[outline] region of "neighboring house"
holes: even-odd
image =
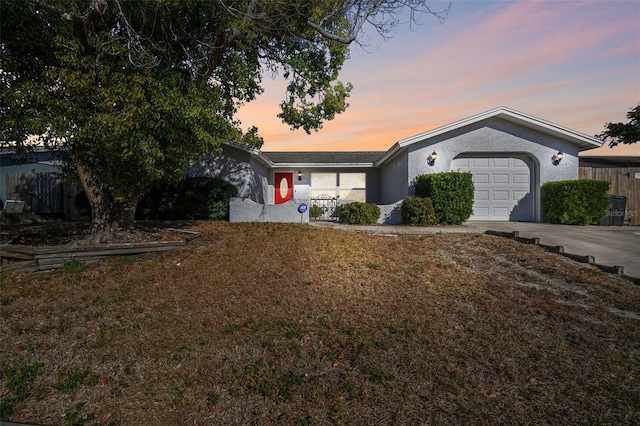
[[[31,213],[63,216],[68,219],[76,220],[89,218],[90,212],[87,207],[78,206],[74,200],[84,192],[79,186],[64,179],[62,171],[62,163],[55,151],[49,150],[43,147],[37,147],[32,151],[23,155],[19,155],[10,150],[0,150],[0,197],[5,201],[9,201],[13,204],[21,206],[15,213]]]
[[[15,187],[7,188],[7,180],[13,176],[42,173],[57,173],[61,171],[60,166],[60,162],[52,152],[44,148],[37,148],[34,151],[24,155],[18,155],[9,150],[0,150],[0,197],[4,200],[15,197]]]
[[[207,158],[188,169],[187,174],[223,177],[238,187],[240,199],[231,200],[231,221],[309,221],[308,212],[300,214],[298,210],[300,204],[328,206],[353,201],[364,201],[381,205],[382,215],[380,222],[400,223],[395,208],[405,197],[414,193],[414,179],[422,174],[450,171],[463,171],[472,173],[475,186],[474,213],[469,220],[541,221],[540,188],[545,182],[578,179],[579,152],[602,146],[603,142],[575,131],[505,107],[501,107],[398,141],[386,152],[264,152],[233,143],[226,144],[220,155]]]
[[[59,213],[65,213],[65,201],[62,196],[63,184],[60,163],[55,154],[43,147],[39,147],[24,155],[19,155],[9,150],[0,150],[0,197],[11,205],[20,206],[16,208],[7,208],[7,212],[30,212],[42,214]]]

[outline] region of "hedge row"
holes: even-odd
[[[401,206],[401,211],[404,223],[409,224],[431,225],[436,224],[463,224],[473,213],[474,187],[471,173],[461,172],[444,172],[433,174],[417,175],[415,186],[415,197],[406,197]],[[433,213],[422,213],[430,210],[429,203],[433,208]]]
[[[237,195],[238,191],[234,185],[220,178],[194,177],[175,183],[162,182],[158,184],[144,197],[138,203],[136,215],[137,219],[157,220],[178,219],[192,219],[219,220],[228,219],[229,200]]]
[[[578,180],[549,182],[542,185],[541,192],[541,204],[543,216],[546,222],[558,224],[595,225],[602,221],[607,214],[609,203],[608,195],[609,183],[604,181],[582,179]]]
[[[380,209],[375,203],[353,202],[340,206],[338,211],[340,223],[363,225],[376,224],[380,215]]]

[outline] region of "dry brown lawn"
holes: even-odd
[[[640,286],[531,246],[492,236],[465,234],[387,236],[323,229],[302,225],[201,223],[191,227],[204,235],[182,251],[115,259],[85,266],[74,264],[56,272],[0,275],[0,420],[53,425],[232,425],[521,424],[585,425],[602,424],[640,424]]]

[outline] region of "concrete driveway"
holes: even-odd
[[[531,238],[539,238],[541,244],[556,246],[563,246],[565,252],[585,256],[593,256],[596,263],[609,266],[623,266],[625,275],[640,278],[640,227],[624,226],[591,226],[557,225],[542,223],[518,222],[470,221],[461,226],[443,227],[413,227],[389,225],[363,226],[343,225],[330,222],[311,222],[312,225],[327,227],[347,229],[385,234],[408,234],[454,232],[462,232],[483,233],[489,230],[501,232],[509,232],[518,231],[520,237]]]

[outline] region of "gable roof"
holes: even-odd
[[[343,151],[339,152],[262,152],[272,162],[274,167],[316,167],[320,166],[327,167],[370,167],[380,158],[384,151]]]
[[[394,155],[400,150],[405,147],[443,134],[487,119],[496,117],[536,130],[540,131],[571,142],[578,146],[580,151],[603,146],[603,141],[597,139],[576,131],[518,111],[502,106],[485,112],[418,134],[401,140],[397,142],[377,161],[377,166]]]

